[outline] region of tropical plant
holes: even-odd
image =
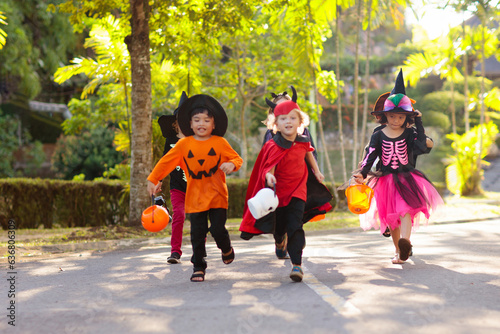
[[[449,34],[430,41],[426,41],[423,45],[423,52],[410,55],[402,68],[406,78],[410,83],[410,85],[415,85],[421,78],[425,78],[431,74],[437,75],[449,81],[451,94],[452,99],[449,108],[451,112],[452,127],[453,133],[457,133],[456,114],[454,99],[454,82],[464,79],[458,68],[460,56],[462,55],[461,50],[456,42],[456,38],[452,38],[453,34]]]
[[[488,150],[491,144],[493,144],[499,129],[492,121],[488,123],[476,126],[469,131],[461,135],[454,133],[447,135],[447,138],[453,140],[452,145],[455,155],[449,157],[451,162],[446,168],[446,180],[447,188],[454,194],[463,196],[474,195],[482,194],[481,181],[483,173],[482,166],[487,166],[490,164],[483,159],[488,154]]]

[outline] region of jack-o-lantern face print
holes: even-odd
[[[216,173],[219,168],[221,160],[221,155],[217,156],[216,150],[212,147],[208,152],[201,152],[193,148],[189,150],[187,157],[183,157],[184,161],[186,165],[189,176],[194,179],[201,179],[204,177],[210,177]]]

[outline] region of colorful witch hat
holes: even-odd
[[[228,119],[225,110],[217,100],[211,96],[203,94],[198,94],[187,99],[179,108],[177,118],[180,129],[185,136],[195,135],[190,125],[192,111],[197,108],[203,108],[210,111],[214,118],[215,128],[212,132],[213,135],[224,136],[228,125]]]
[[[371,113],[375,115],[386,112],[407,113],[413,115],[415,112],[412,105],[415,101],[409,98],[406,94],[403,76],[402,69],[401,69],[396,79],[395,85],[389,96],[384,100],[383,110],[375,110]]]
[[[162,133],[163,137],[168,138],[176,137],[177,134],[174,128],[173,129],[173,124],[176,120],[178,111],[180,107],[183,103],[188,97],[184,90],[179,101],[178,107],[174,110],[173,115],[163,115],[159,117],[158,122],[160,126]]]

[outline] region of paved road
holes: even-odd
[[[393,265],[390,261],[393,250],[391,241],[375,232],[313,235],[307,237],[307,246],[304,252],[305,278],[303,283],[292,283],[289,277],[290,261],[275,259],[272,239],[262,237],[249,241],[235,240],[236,260],[232,265],[224,265],[213,242],[209,242],[207,280],[203,283],[189,283],[192,268],[189,261],[190,251],[187,246],[181,265],[167,265],[166,260],[170,248],[161,246],[132,250],[80,253],[17,264],[15,279],[15,328],[8,325],[8,305],[9,276],[4,266],[2,274],[1,333],[121,333],[291,333],[466,333],[500,333],[500,219],[479,222],[455,224],[439,224],[423,227],[412,236],[415,256],[404,265]]]

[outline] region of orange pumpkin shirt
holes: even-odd
[[[187,183],[185,205],[185,213],[191,213],[202,212],[210,209],[221,208],[228,209],[228,193],[225,173],[219,168],[222,163],[231,162],[235,165],[235,172],[241,167],[243,160],[238,154],[223,137],[213,135],[208,139],[203,141],[197,140],[192,136],[190,136],[180,139],[172,149],[160,159],[147,179],[155,184],[166,176],[179,165],[184,171],[187,179]]]

